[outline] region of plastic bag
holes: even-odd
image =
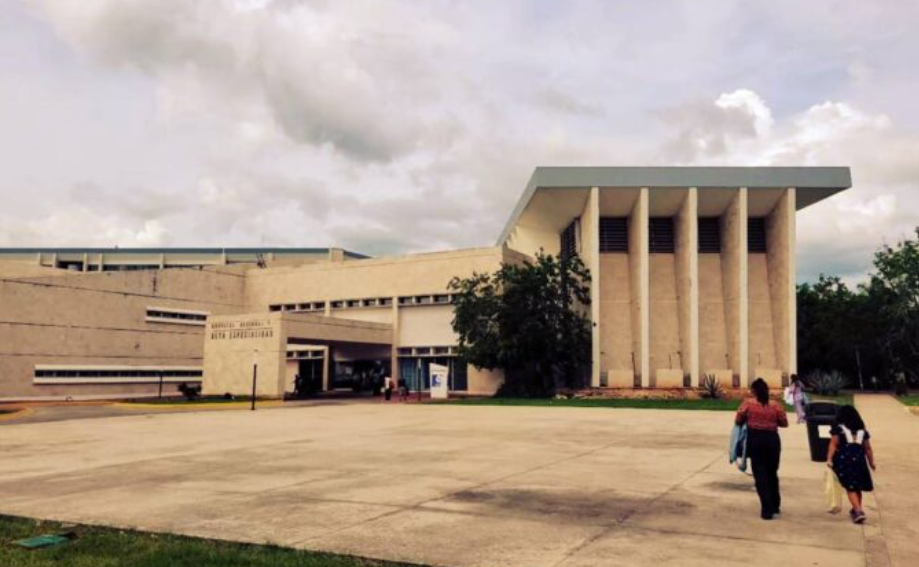
[[[842,508],[843,497],[845,496],[845,491],[839,481],[834,471],[828,467],[826,468],[824,482],[824,494],[825,504],[828,512],[835,514],[840,512]]]

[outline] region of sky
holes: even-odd
[[[853,189],[801,212],[798,219],[798,281],[826,272],[856,283],[869,271],[874,249],[912,235],[919,222],[919,2],[656,0],[652,2],[508,0],[496,2],[297,0],[0,0],[0,246],[337,246],[374,255],[493,245],[536,165],[844,165],[852,167]]]

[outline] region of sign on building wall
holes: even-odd
[[[430,390],[432,399],[448,399],[448,384],[449,370],[447,366],[432,363],[430,366]]]
[[[267,319],[256,319],[254,320],[220,322],[216,322],[211,325],[211,330],[210,339],[215,340],[227,340],[261,338],[271,338],[273,334],[272,321]]]

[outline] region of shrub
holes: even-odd
[[[703,377],[701,385],[702,390],[701,395],[703,398],[710,399],[721,399],[723,392],[720,381],[712,374],[708,374]]]
[[[848,381],[846,377],[838,371],[824,372],[815,369],[808,377],[807,381],[817,394],[825,396],[836,396],[846,386]]]

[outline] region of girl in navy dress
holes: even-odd
[[[857,410],[851,404],[840,407],[837,417],[837,423],[829,430],[832,436],[827,457],[827,464],[835,473],[840,483],[847,492],[852,508],[850,515],[854,523],[863,523],[866,518],[862,505],[862,493],[873,491],[873,484],[870,470],[876,470],[873,452],[870,442],[870,436]]]

